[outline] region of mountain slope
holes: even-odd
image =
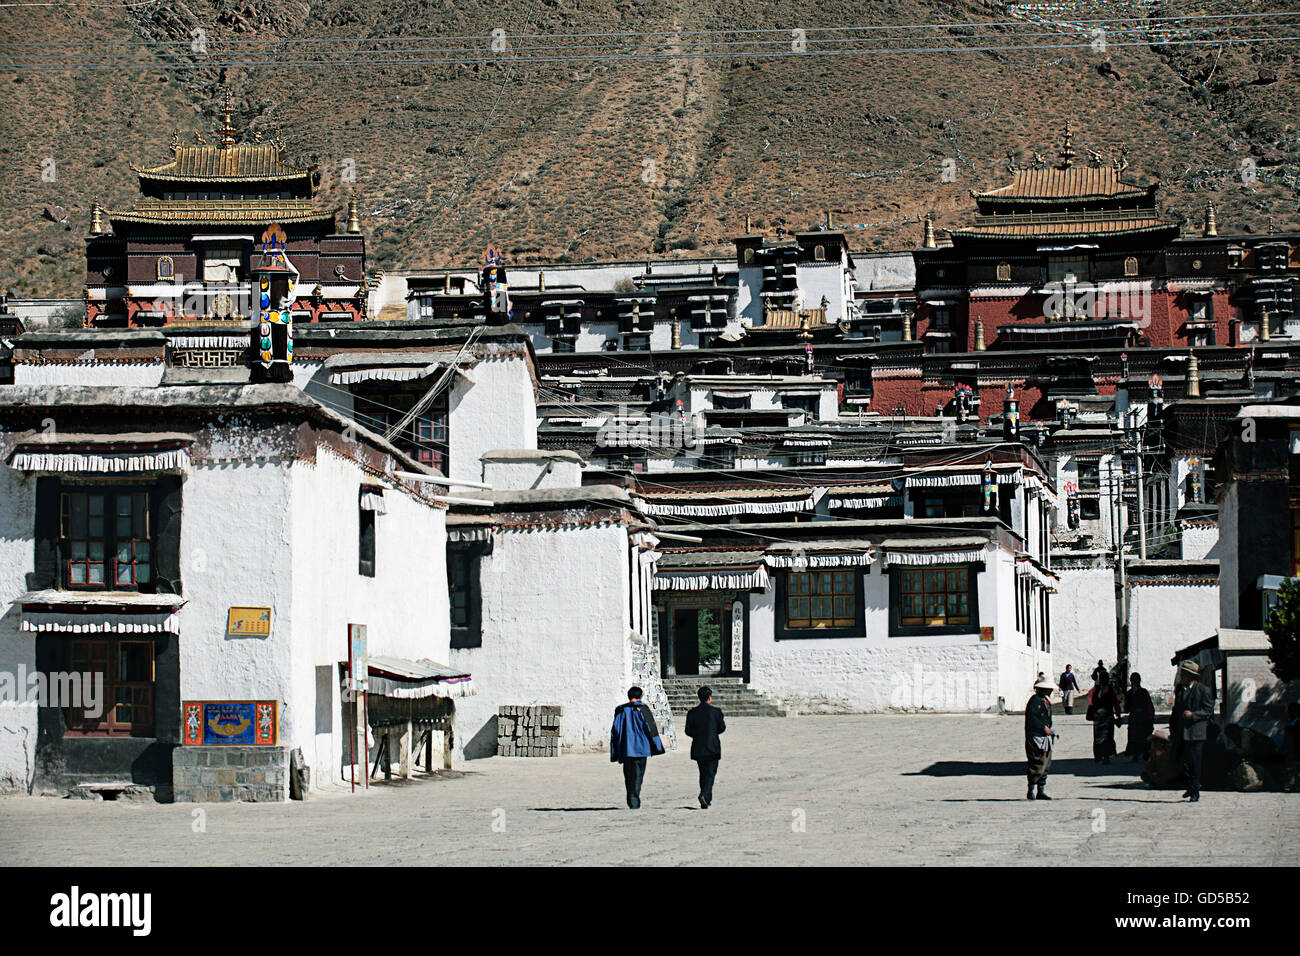
[[[4,216],[0,281],[19,295],[76,295],[82,283],[81,244],[93,200],[117,208],[132,203],[136,183],[127,163],[162,162],[172,131],[210,133],[220,102],[221,55],[192,52],[199,27],[215,50],[265,50],[250,40],[314,39],[327,51],[354,50],[356,37],[398,37],[384,49],[427,52],[367,54],[348,67],[310,65],[299,47],[280,50],[275,68],[226,68],[240,130],[282,133],[299,156],[321,162],[328,202],[359,195],[374,266],[387,269],[469,264],[493,241],[514,261],[671,255],[676,250],[723,251],[748,214],[760,228],[808,229],[830,210],[856,249],[911,246],[920,238],[919,218],[932,209],[941,228],[970,216],[969,190],[1003,183],[1008,162],[1053,159],[1066,118],[1072,118],[1081,162],[1095,149],[1108,162],[1126,148],[1130,176],[1161,179],[1170,213],[1198,224],[1206,201],[1217,204],[1220,230],[1297,227],[1297,41],[1245,44],[1214,32],[1202,46],[1062,49],[1090,34],[1043,31],[1042,49],[1009,52],[900,53],[887,56],[754,56],[754,50],[781,52],[791,31],[871,23],[909,50],[927,46],[911,25],[947,22],[946,38],[972,37],[962,24],[1005,20],[1008,38],[1046,5],[1054,16],[1088,20],[1120,8],[1159,15],[1285,11],[1281,3],[1100,3],[1094,0],[1031,5],[913,0],[850,2],[627,0],[378,0],[291,0],[272,8],[242,0],[187,0],[163,5],[42,8],[0,11],[0,32],[20,58],[106,69],[0,73],[0,209]],[[382,59],[432,59],[420,37],[457,37],[438,44],[481,57],[493,29],[553,37],[533,42],[580,59],[511,66],[508,57],[456,64],[375,62]],[[652,37],[564,39],[555,34],[674,33],[685,44],[703,36],[720,57],[637,58],[662,49]],[[723,29],[779,32],[718,36],[690,32]],[[48,206],[67,210],[66,225],[42,214]],[[616,50],[635,55],[603,60],[581,58]],[[176,42],[167,48],[125,45],[146,40]],[[752,36],[770,45],[722,46]]]

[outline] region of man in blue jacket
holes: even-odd
[[[641,687],[633,686],[628,691],[628,702],[616,708],[611,733],[610,752],[611,762],[622,762],[628,807],[637,810],[640,806],[640,793],[648,756],[664,754],[664,749],[657,726],[650,710],[642,701],[643,693]]]

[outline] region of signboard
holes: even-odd
[[[349,624],[349,658],[352,681],[351,689],[363,693],[367,688],[368,673],[366,664],[367,654],[367,626],[362,624]]]
[[[270,635],[271,615],[271,607],[230,607],[228,611],[227,637],[265,637]]]
[[[278,718],[279,702],[274,700],[243,700],[239,701],[185,701],[182,705],[182,744],[187,745],[241,745],[272,746],[278,743]]]
[[[994,641],[994,628],[990,626],[980,628],[980,640],[983,642],[990,642]]]
[[[735,601],[732,606],[731,613],[731,630],[730,669],[734,672],[743,672],[744,644],[744,604],[740,601]]]

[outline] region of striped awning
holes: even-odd
[[[188,445],[196,440],[193,435],[173,433],[60,434],[55,433],[48,438],[28,438],[18,443],[9,463],[13,470],[27,472],[63,472],[116,473],[181,470],[188,469],[191,460]]]
[[[470,674],[427,659],[413,660],[389,656],[371,656],[366,659],[367,678],[366,691],[371,694],[402,699],[420,699],[434,696],[447,698],[471,696],[477,694]]]
[[[982,538],[950,538],[946,539],[896,539],[883,541],[880,546],[884,565],[923,566],[983,562],[988,557],[985,548],[988,542]]]

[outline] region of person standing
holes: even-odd
[[[1154,730],[1155,718],[1155,708],[1150,694],[1141,684],[1140,673],[1134,672],[1130,678],[1130,686],[1125,699],[1125,708],[1128,713],[1128,735],[1126,749],[1124,753],[1134,761],[1145,760],[1148,754],[1150,737]]]
[[[685,733],[692,738],[690,758],[698,763],[699,779],[699,802],[702,809],[709,809],[713,798],[713,786],[721,754],[719,735],[726,731],[726,727],[723,712],[712,704],[712,691],[708,686],[702,686],[696,691],[701,704],[687,712]]]
[[[1048,680],[1041,680],[1034,685],[1034,693],[1028,701],[1025,711],[1025,747],[1027,759],[1027,774],[1028,782],[1027,799],[1051,800],[1044,790],[1051,761],[1055,735],[1051,725],[1051,707],[1049,699],[1054,688]]]
[[[1115,727],[1123,722],[1119,718],[1120,705],[1117,697],[1109,682],[1109,674],[1103,670],[1096,684],[1090,692],[1086,719],[1093,723],[1093,745],[1094,759],[1103,764],[1109,764],[1110,758],[1116,754]]]
[[[622,764],[625,783],[627,804],[632,810],[640,807],[640,792],[649,756],[664,754],[664,750],[659,731],[649,708],[642,702],[643,692],[639,686],[633,686],[628,691],[628,702],[616,707],[611,732],[610,752],[611,760]]]
[[[1076,674],[1072,670],[1072,665],[1067,664],[1065,670],[1060,677],[1058,683],[1063,698],[1064,712],[1068,714],[1073,714],[1073,702],[1075,695],[1080,692]]]
[[[1188,790],[1181,795],[1193,802],[1199,801],[1203,752],[1209,721],[1214,709],[1214,694],[1211,688],[1199,680],[1200,668],[1194,661],[1186,660],[1180,665],[1178,686],[1176,691],[1171,722],[1179,747],[1179,755],[1188,779]]]
[[[1109,680],[1109,673],[1104,664],[1103,660],[1099,660],[1091,675],[1094,685],[1099,684],[1104,679]]]

